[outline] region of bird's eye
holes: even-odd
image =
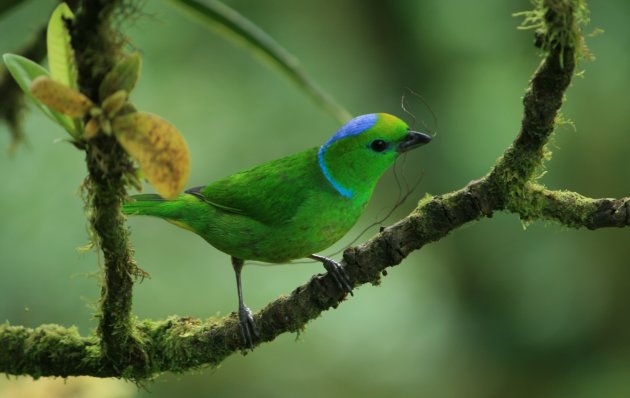
[[[378,139],[373,141],[372,141],[370,145],[370,148],[376,152],[383,152],[386,148],[387,150],[388,144],[384,140]]]

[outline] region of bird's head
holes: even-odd
[[[431,141],[432,137],[424,133],[412,131],[404,121],[392,115],[384,113],[377,113],[359,116],[349,121],[343,126],[319,149],[318,160],[325,177],[342,196],[352,198],[358,195],[369,195],[380,177],[394,162],[400,154],[423,145]]]

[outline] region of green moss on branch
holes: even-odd
[[[97,339],[93,337],[86,338],[80,336],[76,328],[65,328],[58,325],[42,325],[34,329],[10,325],[6,323],[0,325],[0,370],[8,374],[17,375],[29,375],[35,378],[46,376],[67,376],[88,374],[103,377],[115,376],[114,371],[101,361],[100,350]]]
[[[593,199],[574,192],[561,190],[550,190],[539,184],[529,183],[524,188],[518,201],[513,201],[508,204],[507,210],[518,214],[523,221],[544,220],[551,220],[573,228],[579,228],[584,227],[592,230],[607,227],[625,227],[630,225],[630,198],[613,199],[607,198]]]
[[[87,204],[91,225],[97,236],[98,247],[102,250],[105,262],[105,275],[101,293],[98,333],[101,338],[102,355],[112,362],[121,374],[142,377],[146,376],[146,372],[136,372],[146,366],[147,356],[139,334],[135,329],[131,314],[133,281],[138,271],[128,239],[129,232],[120,208],[126,196],[124,173],[133,169],[131,159],[112,136],[100,135],[86,146],[86,160],[89,176],[86,182]],[[96,103],[98,99],[98,89],[104,76],[114,65],[120,53],[123,40],[120,34],[112,26],[115,10],[127,8],[126,1],[96,0],[80,1],[75,20],[71,27],[72,45],[75,50],[80,90]]]
[[[577,40],[574,36],[579,32],[576,20],[576,9],[581,9],[580,0],[535,0],[537,7],[532,13],[543,15],[541,22],[544,33],[554,44],[548,44],[548,54],[535,73],[523,99],[524,113],[519,134],[514,142],[497,162],[487,177],[490,184],[494,186],[497,195],[503,199],[503,207],[515,209],[515,203],[523,203],[524,188],[541,170],[545,156],[544,148],[555,127],[555,123],[566,90],[569,85],[575,69]],[[559,37],[564,38],[558,43]]]

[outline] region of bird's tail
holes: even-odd
[[[122,212],[127,215],[146,215],[167,218],[173,205],[167,200],[156,194],[141,194],[131,196],[130,200],[124,203],[122,208]]]
[[[200,214],[205,214],[203,210],[207,211],[209,207],[205,205],[193,195],[187,193],[183,193],[176,198],[171,200],[167,200],[156,194],[144,194],[131,196],[129,201],[125,202],[122,207],[122,212],[127,215],[141,215],[159,217],[177,226],[194,232],[200,227],[199,223],[200,218]],[[203,208],[202,212],[200,213],[200,206]]]

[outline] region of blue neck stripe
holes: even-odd
[[[355,118],[351,120],[339,129],[325,144],[321,146],[318,152],[318,157],[319,165],[325,177],[331,184],[335,190],[339,192],[342,196],[350,199],[353,195],[352,190],[343,186],[333,178],[326,164],[325,163],[324,156],[329,146],[338,140],[352,136],[358,135],[370,128],[374,126],[378,118],[377,114],[367,114]]]
[[[329,171],[324,161],[324,153],[327,148],[326,144],[319,149],[318,154],[319,165],[323,173],[326,178],[331,184],[335,190],[339,192],[342,196],[348,198],[352,198],[352,190],[344,187],[339,184],[332,176]]]

